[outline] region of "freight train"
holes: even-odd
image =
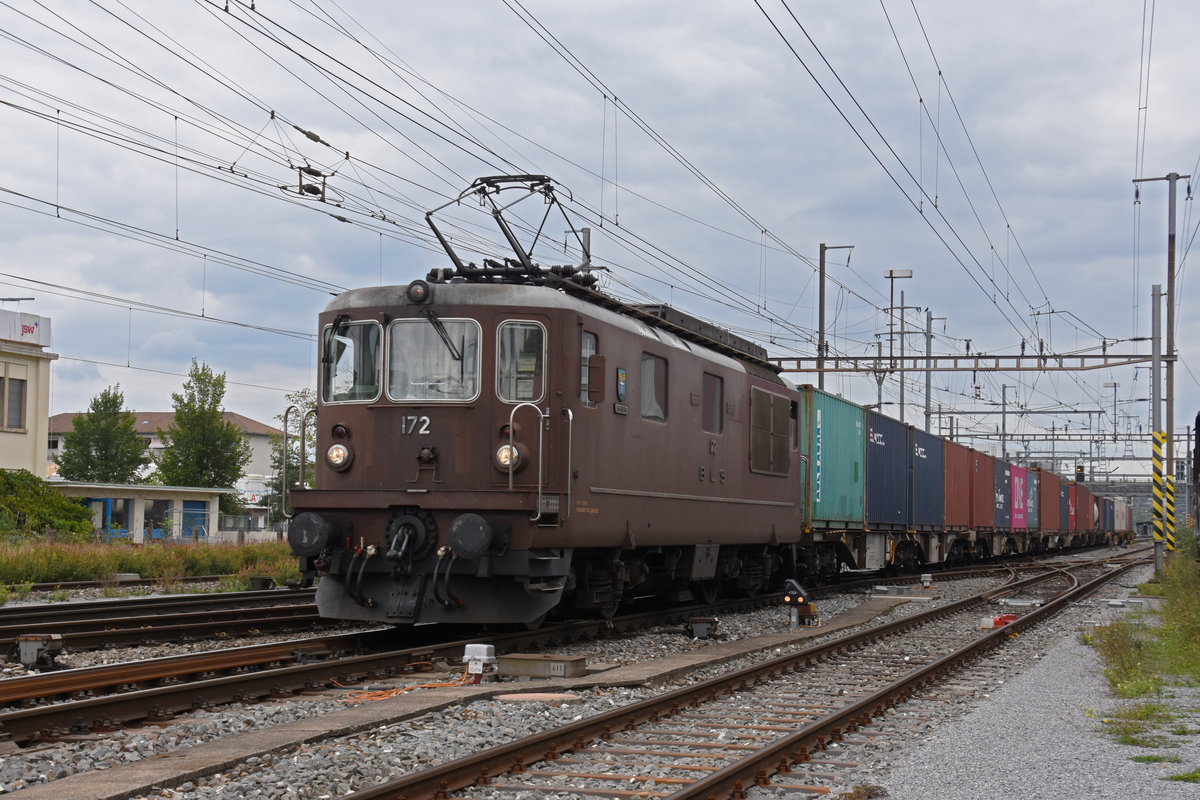
[[[319,393],[315,418],[317,449],[313,489],[292,491],[288,539],[307,579],[318,577],[317,603],[323,616],[392,624],[467,623],[536,625],[552,612],[612,615],[625,600],[648,597],[670,602],[768,590],[788,580],[831,581],[847,570],[909,567],[1102,543],[1130,531],[1129,505],[1043,470],[1021,468],[914,428],[815,388],[789,384],[761,346],[667,306],[626,304],[598,290],[586,254],[581,266],[540,267],[505,220],[499,194],[515,189],[554,205],[554,185],[542,175],[481,178],[460,198],[488,203],[516,257],[465,264],[428,213],[427,219],[454,265],[406,285],[362,288],[339,294],[320,315]]]

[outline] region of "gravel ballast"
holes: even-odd
[[[1074,641],[1080,626],[1117,614],[1096,600],[1061,613],[1046,631],[1022,637],[1005,648],[1011,662],[1005,677],[949,711],[939,712],[929,729],[855,756],[863,766],[830,796],[859,784],[883,784],[894,798],[1089,797],[1192,797],[1195,785],[1165,783],[1159,777],[1188,771],[1200,765],[1200,736],[1177,737],[1179,747],[1154,752],[1180,756],[1180,763],[1142,764],[1130,759],[1147,751],[1114,744],[1102,731],[1101,715],[1118,705],[1108,694],[1092,651]],[[576,688],[570,702],[507,703],[491,698],[459,702],[433,714],[420,715],[356,733],[277,750],[233,764],[218,774],[205,774],[140,796],[176,800],[245,797],[282,798],[334,798],[373,782],[628,703],[674,683],[653,690],[623,686]],[[205,741],[226,740],[233,734],[344,708],[336,692],[326,696],[233,707],[181,717],[175,724],[118,732],[94,742],[57,745],[0,758],[0,792],[46,782],[38,796],[55,797],[55,778],[135,762]],[[664,655],[704,650],[713,645],[661,628],[638,635],[555,648],[561,655],[586,654],[590,664],[627,665]],[[721,619],[719,640],[730,642],[786,628],[781,608]],[[977,591],[995,581],[969,580],[939,586],[943,602]],[[863,600],[862,595],[839,595],[819,603],[825,620]],[[737,661],[710,666],[679,680],[685,683],[742,665]],[[958,729],[984,714],[996,715],[991,727]],[[1139,572],[1122,580],[1125,590],[1105,594],[1118,597],[1149,575]],[[1197,709],[1200,696],[1176,697],[1177,704]],[[1111,795],[1092,789],[1093,784],[1124,786]],[[892,614],[912,613],[921,604],[903,603]],[[1200,712],[1184,723],[1191,729],[1200,729]],[[1118,774],[1109,779],[1101,765],[1115,763]],[[1090,754],[1113,751],[1096,765]],[[85,776],[62,783],[63,790]]]
[[[1120,612],[1095,600],[1061,616],[1059,640],[1041,652],[1027,669],[1012,677],[964,717],[937,726],[919,748],[914,749],[885,773],[861,778],[885,788],[893,800],[972,800],[1021,797],[1027,800],[1162,798],[1196,798],[1200,793],[1196,784],[1166,780],[1169,776],[1187,773],[1200,768],[1200,688],[1167,686],[1162,696],[1148,699],[1181,715],[1161,731],[1165,746],[1151,748],[1119,744],[1109,734],[1115,709],[1133,702],[1119,700],[1110,693],[1095,650],[1080,643],[1072,629],[1105,623]],[[1164,763],[1133,761],[1136,756],[1178,758]],[[1130,586],[1151,576],[1141,568],[1124,584]]]

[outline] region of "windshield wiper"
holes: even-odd
[[[453,343],[443,323],[432,308],[426,307],[423,311],[428,320],[432,325],[449,352],[453,360],[461,363],[463,359],[462,351]]]
[[[333,349],[334,343],[340,335],[344,333],[348,326],[349,318],[349,314],[341,313],[337,315],[332,323],[323,347],[322,362],[328,366],[334,362]]]

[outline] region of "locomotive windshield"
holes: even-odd
[[[479,351],[480,329],[475,321],[467,319],[443,319],[432,316],[428,319],[403,319],[394,321],[389,330],[389,350],[388,395],[390,399],[401,402],[438,400],[449,401],[471,400],[477,398],[480,372]]]
[[[322,388],[324,402],[372,401],[378,398],[380,391],[379,379],[381,350],[380,343],[380,326],[373,322],[348,323],[340,316],[326,331],[323,356],[324,376]]]

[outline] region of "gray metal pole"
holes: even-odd
[[[1006,448],[1007,442],[1007,436],[1006,421],[1007,411],[1006,392],[1009,385],[1002,385],[1001,441],[1002,451],[1002,460],[1007,460],[1007,452]]]
[[[827,247],[825,243],[820,243],[819,254],[819,309],[817,363],[818,377],[818,388],[824,391],[825,383],[824,365],[825,337],[825,303],[826,253]]]
[[[901,368],[898,373],[900,385],[899,394],[899,420],[903,423],[905,420],[905,370],[903,369],[906,343],[905,326],[905,294],[902,289],[900,308],[901,313],[900,322],[900,360]]]
[[[931,423],[931,401],[932,347],[932,313],[931,309],[927,309],[926,316],[926,358],[925,391],[925,424],[924,429],[926,433],[930,433]]]
[[[886,370],[876,370],[877,391],[877,411],[882,414],[882,386],[886,376]],[[882,344],[881,340],[877,340],[877,349],[878,359],[877,363],[882,363]]]

